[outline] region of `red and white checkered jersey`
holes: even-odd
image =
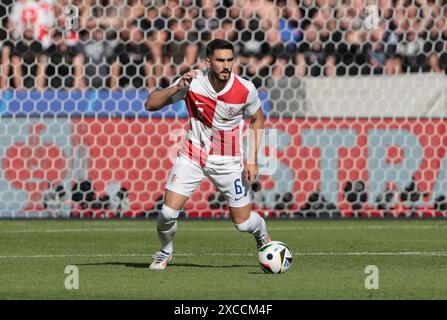
[[[34,32],[38,23],[38,16],[39,6],[37,2],[33,0],[21,0],[14,3],[9,19],[13,24],[12,37],[13,35],[14,40],[19,39],[23,36],[25,29],[32,29]]]
[[[12,34],[14,39],[21,39],[26,29],[31,29],[33,32],[33,37],[41,43],[44,49],[46,49],[51,45],[52,41],[51,35],[50,33],[55,23],[54,0],[44,0],[37,2],[33,0],[22,0],[14,3],[10,16],[10,20],[13,24]]]
[[[188,108],[190,127],[183,146],[180,153],[203,166],[214,167],[233,163],[237,167],[241,167],[243,162],[243,118],[244,112],[251,117],[261,105],[257,90],[252,83],[232,73],[225,87],[220,92],[216,92],[211,84],[207,75],[199,71],[197,77],[191,81],[190,86],[184,89],[180,94],[173,97],[173,102],[184,99]],[[179,79],[172,85],[178,85]]]

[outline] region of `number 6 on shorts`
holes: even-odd
[[[234,181],[234,182],[235,191],[236,195],[239,195],[243,193],[242,186],[240,185],[241,181],[241,179],[239,178]]]

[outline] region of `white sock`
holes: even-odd
[[[265,234],[267,234],[267,230],[266,225],[264,220],[259,214],[255,212],[251,212],[250,215],[249,219],[240,224],[235,224],[236,228],[240,231],[243,232],[247,232],[251,233],[257,238]]]
[[[161,245],[161,250],[169,253],[173,253],[173,239],[175,234],[177,230],[177,219],[179,215],[179,210],[175,210],[164,205],[163,205],[162,209],[157,219],[157,230]]]

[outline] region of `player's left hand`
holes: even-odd
[[[246,181],[249,182],[250,185],[254,182],[258,174],[258,165],[256,164],[247,164],[244,171]]]

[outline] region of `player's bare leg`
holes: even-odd
[[[154,256],[154,262],[148,267],[152,270],[164,270],[171,259],[173,254],[173,239],[177,229],[177,221],[180,211],[188,199],[187,197],[166,189],[163,207],[157,218],[157,230],[161,246],[159,251]]]
[[[178,211],[182,210],[185,204],[188,199],[188,197],[182,195],[172,191],[168,190],[166,190],[164,200],[164,205],[168,206],[168,207]]]
[[[248,232],[254,235],[257,245],[258,249],[267,243],[271,241],[271,237],[268,233],[265,220],[257,213],[251,210],[252,204],[245,205],[247,206],[236,208],[238,207],[229,207],[230,213],[235,226],[239,231],[244,232]]]

